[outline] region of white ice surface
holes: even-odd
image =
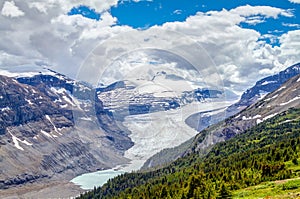
[[[233,102],[212,102],[208,103],[194,103],[184,106],[179,109],[140,115],[134,115],[126,117],[123,124],[133,133],[129,135],[135,145],[125,152],[125,157],[126,157],[132,160],[130,164],[121,169],[127,171],[138,170],[143,165],[146,160],[155,154],[166,148],[169,148],[177,146],[186,141],[197,134],[198,132],[190,127],[185,123],[186,118],[195,113],[221,108],[229,105]]]
[[[0,69],[0,74],[9,77],[13,77],[17,78],[22,77],[33,77],[33,76],[41,74],[46,75],[59,76],[53,72],[50,71],[44,68],[40,68],[34,67],[36,68],[24,67],[25,68],[19,67],[14,67],[14,72],[12,69],[8,69],[6,70]]]
[[[191,115],[200,112],[218,109],[232,104],[234,102],[211,102],[209,103],[193,103],[185,106],[180,109],[165,111],[167,112],[158,112],[149,114],[129,116],[125,118],[124,125],[132,131],[130,138],[135,142],[134,146],[124,153],[126,157],[132,160],[128,165],[119,165],[112,169],[108,170],[89,173],[84,174],[73,179],[70,181],[80,186],[84,189],[91,189],[95,186],[103,185],[108,179],[125,172],[135,171],[141,168],[145,161],[153,155],[163,149],[170,147],[174,147],[182,143],[198,133],[196,131],[185,124],[185,119]]]
[[[269,115],[263,118],[263,122],[264,121],[273,117],[277,115],[279,113],[276,113]]]
[[[274,95],[273,97],[265,99],[264,101],[269,101],[278,97],[278,94]]]
[[[41,130],[41,133],[45,135],[47,137],[52,138],[51,134],[45,131]]]

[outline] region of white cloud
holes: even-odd
[[[278,42],[279,40],[278,36],[276,36],[272,34],[265,34],[260,37],[262,40],[268,39],[272,45],[273,44],[274,44]]]
[[[24,12],[21,10],[16,6],[14,1],[8,2],[10,1],[5,1],[1,13],[3,16],[10,17],[19,17],[24,15]]]
[[[300,24],[284,23],[281,24],[284,26],[289,27],[300,28]]]
[[[117,5],[118,1],[118,0],[95,1],[93,0],[67,0],[69,1],[61,0],[34,0],[36,1],[30,0],[28,3],[31,8],[35,8],[44,13],[51,9],[55,7],[59,9],[62,9],[64,13],[70,11],[73,7],[77,7],[81,5],[84,5],[94,9],[98,12],[102,12],[107,10],[113,6]]]
[[[91,55],[85,62],[79,73],[81,79],[88,81],[91,83],[96,84],[100,77],[105,72],[106,68],[111,66],[111,64],[115,62],[118,57],[133,51],[134,57],[128,57],[127,62],[124,61],[120,64],[116,63],[119,69],[111,69],[116,72],[115,74],[111,72],[106,82],[113,78],[117,79],[123,74],[118,74],[117,72],[125,74],[129,71],[134,70],[129,66],[136,67],[136,63],[140,63],[145,58],[147,62],[147,56],[137,56],[137,50],[150,49],[160,49],[172,54],[174,54],[181,57],[181,60],[187,60],[196,70],[201,71],[201,75],[203,76],[203,82],[212,85],[220,85],[220,78],[216,77],[214,65],[203,48],[202,48],[190,38],[176,32],[166,30],[160,27],[154,27],[144,31],[139,31],[135,30],[123,33],[106,41],[93,51]],[[163,56],[163,58],[168,60],[165,53],[158,53],[159,56]],[[145,66],[145,61],[140,64]],[[198,62],[200,58],[202,61]]]
[[[247,5],[230,10],[214,11],[204,13],[200,12],[183,22],[173,22],[151,28],[145,31],[138,31],[126,26],[116,26],[117,20],[105,11],[110,7],[117,4],[117,0],[101,1],[87,0],[71,1],[59,0],[14,0],[15,4],[24,16],[12,18],[0,15],[0,28],[3,32],[0,38],[0,67],[5,68],[23,64],[34,65],[37,61],[51,65],[53,69],[74,77],[82,64],[93,49],[98,45],[105,42],[114,36],[118,36],[116,40],[112,39],[106,44],[113,47],[104,49],[105,53],[110,54],[111,61],[120,54],[139,48],[157,48],[170,51],[178,54],[195,66],[199,66],[208,79],[217,79],[212,76],[218,74],[223,79],[225,88],[234,88],[236,92],[241,92],[246,88],[250,86],[259,78],[276,72],[300,60],[299,55],[299,31],[290,32],[279,38],[280,47],[273,47],[259,40],[263,38],[272,38],[272,34],[262,35],[257,31],[240,27],[239,24],[243,22],[250,23],[262,23],[263,18],[285,16],[291,16],[290,11],[264,6],[255,7]],[[97,21],[77,15],[69,16],[65,14],[73,7],[83,4],[87,5],[101,13],[101,19]],[[83,71],[87,78],[105,62],[98,62],[98,65],[90,66],[90,70]],[[202,55],[197,50],[202,45]],[[157,39],[153,39],[156,32]],[[169,31],[164,35],[160,34]]]
[[[173,10],[173,14],[177,14],[178,15],[182,14],[182,10],[178,9],[174,11]]]
[[[289,0],[290,2],[295,3],[300,3],[300,0]]]
[[[260,33],[254,30],[241,28],[239,24],[243,22],[249,23],[249,20],[260,20],[260,17],[264,18],[269,17],[276,18],[280,15],[287,16],[291,16],[291,12],[280,9],[264,6],[257,6],[253,7],[248,5],[229,10],[223,10],[219,12],[197,13],[197,15],[190,17],[184,22],[165,23],[162,28],[177,31],[189,36],[203,46],[214,62],[224,82],[224,86],[228,88],[234,88],[236,93],[240,93],[246,88],[253,85],[258,79],[264,76],[272,74],[288,66],[292,62],[297,62],[297,58],[292,58],[296,52],[285,49],[271,46],[260,39],[268,37],[275,42],[276,38],[269,35],[260,35]],[[281,43],[290,43],[293,41],[288,41],[281,39]],[[289,39],[293,40],[296,38],[289,35]],[[294,43],[290,49],[296,48]],[[286,56],[279,56],[282,54],[286,54]]]
[[[262,15],[267,17],[278,18],[279,14],[280,15],[288,17],[292,17],[293,15],[290,10],[284,10],[284,9],[267,6],[253,6],[248,5],[244,6],[241,6],[231,10],[230,12],[234,14],[239,14],[237,15],[248,17],[246,16]]]
[[[272,18],[276,19],[280,16],[291,17],[293,16],[292,10],[286,10],[278,8],[267,6],[253,6],[247,5],[245,6],[241,6],[234,9],[230,10],[230,13],[235,14],[236,14],[239,16],[245,17],[245,19],[243,22],[247,23],[251,25],[256,25],[256,24],[265,22],[265,18]]]
[[[247,17],[247,20],[246,18],[245,23],[252,25],[254,25],[265,22],[264,18],[261,16],[250,16],[252,17]]]
[[[78,68],[90,51],[102,41],[118,33],[131,28],[127,27],[117,26],[111,27],[116,24],[116,19],[104,10],[118,2],[110,0],[103,3],[96,1],[84,1],[84,3],[101,12],[101,19],[97,21],[77,15],[70,16],[66,15],[72,7],[83,3],[83,1],[75,1],[49,0],[45,1],[31,0],[25,1],[15,0],[15,3],[25,15],[21,18],[11,18],[0,15],[0,28],[3,32],[0,38],[0,67],[5,68],[20,65],[28,64],[35,65],[37,62],[51,65],[53,69],[71,76],[75,77]]]
[[[279,48],[280,52],[279,56],[279,60],[285,65],[290,65],[294,64],[300,60],[300,30],[296,30],[292,31],[287,32],[289,33],[283,34],[280,38],[280,42],[281,44]]]
[[[29,6],[30,8],[34,8],[41,12],[45,14],[47,14],[47,12],[48,8],[53,6],[53,4],[49,3],[51,4],[47,4],[42,2],[29,2]]]

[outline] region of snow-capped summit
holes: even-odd
[[[4,68],[0,69],[0,74],[9,77],[13,77],[17,78],[22,77],[32,77],[36,75],[42,75],[40,74],[46,75],[59,76],[62,78],[64,75],[58,73],[46,67],[33,65],[20,65],[22,66],[17,66],[9,68]]]
[[[97,95],[102,102],[105,109],[114,113],[115,119],[120,120],[129,115],[143,114],[153,112],[164,111],[177,108],[193,102],[199,102],[204,103],[208,101],[222,101],[226,97],[223,90],[197,87],[192,82],[182,79],[175,75],[169,74],[163,71],[155,74],[152,79],[146,80],[141,78],[119,81],[105,87],[99,88],[97,90]]]

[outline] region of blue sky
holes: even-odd
[[[127,25],[134,28],[141,29],[146,29],[155,25],[161,25],[167,22],[185,21],[187,17],[195,15],[197,12],[220,11],[223,9],[229,10],[243,5],[260,6],[270,6],[289,10],[293,13],[294,17],[288,17],[282,16],[278,19],[269,18],[265,19],[265,22],[252,25],[244,23],[240,24],[241,27],[253,29],[263,34],[271,34],[279,36],[291,30],[300,29],[300,4],[293,3],[287,0],[278,0],[274,1],[266,0],[255,0],[251,1],[241,0],[217,0],[213,1],[207,0],[202,1],[196,0],[190,0],[186,1],[180,0],[142,0],[138,2],[128,0],[119,1],[118,5],[111,7],[110,11],[111,15],[117,18],[117,25]],[[70,15],[75,14],[81,14],[86,17],[99,20],[100,16],[100,13],[96,13],[94,9],[91,9],[85,6],[81,6],[73,9],[69,13]]]

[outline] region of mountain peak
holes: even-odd
[[[298,64],[293,65],[282,71],[277,74],[270,76],[264,78],[256,82],[256,84],[251,88],[246,90],[242,95],[240,100],[236,103],[231,106],[227,108],[227,113],[229,116],[234,114],[244,109],[248,106],[254,103],[260,99],[261,99],[269,93],[274,91],[277,89],[288,80],[293,77],[299,74],[300,74],[300,63],[296,63]]]

